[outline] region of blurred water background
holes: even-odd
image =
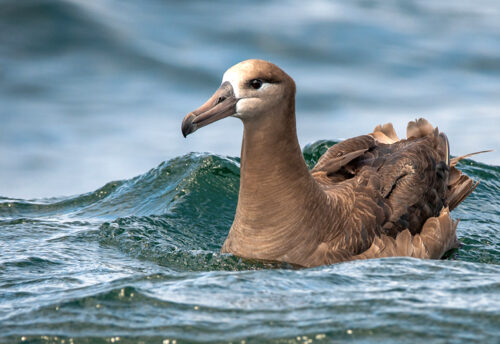
[[[260,1],[0,0],[0,342],[164,342],[250,342],[303,343],[318,342],[449,343],[500,343],[500,75],[500,2],[492,0],[440,2],[434,1]],[[237,198],[242,125],[235,118],[217,122],[184,140],[179,130],[183,115],[201,105],[218,86],[225,69],[247,58],[263,58],[278,64],[296,80],[298,136],[309,164],[333,141],[369,132],[377,124],[392,121],[402,137],[407,121],[423,115],[448,134],[453,155],[491,148],[497,150],[464,162],[461,167],[482,184],[453,214],[462,219],[457,233],[464,246],[442,262],[398,258],[349,263],[304,270],[244,261],[218,253],[232,221]]]
[[[423,115],[449,135],[453,155],[458,155],[489,148],[497,151],[476,158],[481,161],[498,165],[500,160],[500,6],[496,0],[439,2],[433,1],[259,1],[249,2],[227,1],[29,0],[24,1],[2,0],[0,9],[0,194],[25,198],[70,195],[95,189],[111,180],[133,177],[167,159],[192,151],[206,151],[235,156],[239,155],[242,127],[237,119],[222,120],[185,141],[180,134],[180,122],[185,114],[203,103],[219,85],[224,71],[237,62],[250,58],[267,59],[279,65],[295,79],[298,87],[297,105],[298,135],[302,145],[321,139],[340,139],[370,132],[376,124],[391,121],[403,136],[406,122]]]

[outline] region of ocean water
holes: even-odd
[[[242,1],[4,0],[0,2],[0,343],[187,343],[191,342],[274,343],[500,343],[500,51],[500,4],[494,0],[440,2],[430,1]],[[212,124],[184,140],[179,130],[183,116],[204,102],[218,86],[224,69],[246,58],[265,58],[281,66],[297,81],[297,131],[309,166],[330,146],[339,139],[370,132],[376,124],[392,121],[403,137],[405,122],[423,115],[448,135],[453,156],[489,148],[497,150],[460,163],[461,170],[481,183],[472,195],[452,213],[459,219],[458,236],[462,245],[445,259],[436,261],[398,258],[351,262],[311,269],[294,269],[286,265],[248,261],[218,253],[234,217],[239,183],[239,154],[242,130],[240,122],[230,119]]]
[[[290,267],[242,260],[231,255],[221,255],[219,251],[231,224],[235,209],[239,182],[238,159],[216,155],[191,153],[165,162],[144,174],[128,180],[112,182],[93,192],[76,196],[31,201],[5,198],[0,200],[0,342],[92,343],[97,342],[235,342],[264,343],[357,342],[412,343],[425,340],[431,343],[492,343],[500,340],[500,212],[500,169],[468,160],[460,166],[466,173],[482,181],[477,190],[454,212],[461,220],[457,233],[463,246],[451,254],[449,259],[436,261],[396,258],[352,262],[310,269],[294,269]],[[311,165],[331,142],[321,141],[305,148],[305,157]]]

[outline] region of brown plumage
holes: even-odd
[[[241,157],[241,177],[239,199],[234,221],[221,251],[247,258],[280,261],[308,267],[350,260],[395,256],[408,256],[420,258],[441,258],[446,251],[458,247],[456,228],[458,222],[450,219],[450,212],[472,192],[477,185],[455,167],[457,160],[450,160],[448,139],[423,118],[408,124],[406,139],[399,140],[391,124],[376,127],[373,133],[349,139],[332,146],[319,160],[311,172],[306,167],[297,138],[295,124],[295,83],[287,74],[271,63],[259,60],[248,60],[234,66],[225,73],[221,87],[203,106],[187,115],[181,126],[185,136],[199,128],[223,117],[232,116],[242,119],[244,130]]]

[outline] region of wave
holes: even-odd
[[[239,158],[227,157],[206,153],[191,153],[165,162],[143,174],[127,180],[112,181],[92,192],[74,196],[29,200],[0,197],[0,216],[10,219],[61,217],[96,219],[106,220],[132,216],[137,217],[154,215],[158,216],[185,213],[186,217],[202,219],[206,216],[215,213],[225,218],[224,214],[234,214],[239,186]],[[332,145],[334,141],[321,140],[304,147],[304,156],[307,164],[312,167],[322,154]]]
[[[236,200],[239,183],[239,168],[237,159],[221,157],[216,155],[191,153],[162,163],[157,167],[143,174],[128,180],[110,182],[95,191],[77,196],[36,200],[27,200],[4,198],[0,199],[0,216],[9,218],[66,216],[84,218],[95,218],[106,219],[127,216],[137,216],[169,213],[185,201],[195,198],[190,209],[191,214],[203,212],[207,206],[219,206],[221,211],[225,210],[227,200]],[[218,197],[210,198],[221,194],[225,195],[222,199]]]
[[[94,191],[76,196],[29,200],[0,197],[0,216],[8,218],[31,218],[62,216],[82,218],[114,219],[118,217],[160,215],[186,212],[187,218],[201,218],[214,212],[219,214],[234,213],[239,185],[239,158],[227,157],[206,153],[191,153],[165,162],[143,174],[127,180],[113,181]],[[336,142],[323,140],[306,146],[304,150],[304,156],[307,164],[312,167],[322,154]]]

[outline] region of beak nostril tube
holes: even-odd
[[[236,113],[236,106],[237,100],[234,94],[231,84],[228,82],[224,82],[209,100],[207,100],[202,106],[186,115],[182,123],[181,128],[183,136],[185,137],[200,128],[221,119],[232,115]]]

